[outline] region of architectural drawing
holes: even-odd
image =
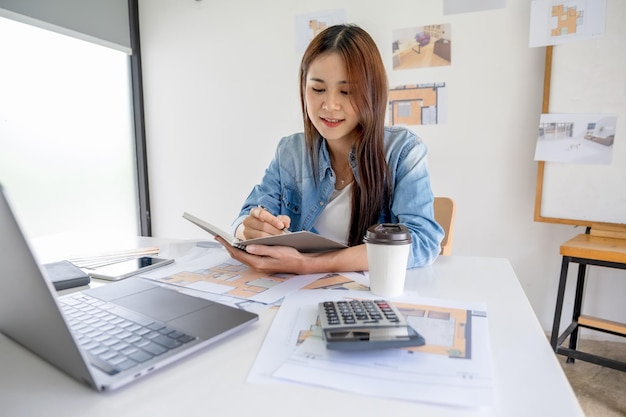
[[[533,47],[562,44],[595,38],[603,36],[605,31],[606,0],[531,0],[529,46]]]
[[[303,289],[329,289],[352,290],[357,290],[368,291],[370,288],[344,275],[337,273],[330,273],[303,287]]]
[[[323,21],[320,21],[316,19],[313,19],[309,21],[309,28],[312,32],[311,36],[311,40],[313,38],[322,31],[328,27],[327,23]]]
[[[408,352],[421,352],[446,356],[452,358],[471,359],[471,323],[473,315],[484,317],[486,313],[480,311],[446,307],[395,302],[396,306],[407,319],[410,325],[421,333],[426,338],[427,342],[424,346],[401,348]],[[299,330],[296,345],[300,346],[307,338],[312,336],[322,338],[319,319],[305,328]],[[353,299],[348,296],[347,300]]]
[[[446,87],[446,83],[435,83],[408,85],[404,85],[393,88],[389,90],[389,125],[414,125],[441,124],[446,122],[446,104],[447,100]]]
[[[410,325],[421,333],[427,339],[427,344],[419,347],[411,347],[405,349],[415,352],[424,352],[443,355],[450,357],[467,359],[471,358],[471,331],[467,330],[471,328],[471,321],[472,315],[480,314],[484,315],[486,313],[462,309],[403,303],[395,303],[396,306],[407,319]]]
[[[577,2],[570,2],[554,5],[552,7],[552,21],[551,36],[555,37],[576,34],[583,25],[584,15],[584,11],[580,9],[576,3]]]
[[[398,400],[421,401],[476,409],[490,407],[494,400],[494,376],[490,344],[487,308],[483,303],[462,303],[433,299],[418,301],[413,294],[394,300],[394,304],[406,315],[409,322],[420,317],[429,322],[410,324],[425,337],[427,345],[419,348],[382,349],[374,354],[366,352],[342,353],[327,349],[317,322],[319,302],[331,300],[372,299],[372,294],[365,295],[362,291],[332,290],[313,291],[303,290],[291,293],[284,299],[265,338],[248,381],[271,381],[277,379],[303,383],[367,396],[376,395]],[[433,390],[434,385],[446,388]]]
[[[272,288],[283,283],[295,275],[283,274],[269,275],[250,270],[247,266],[237,263],[232,263],[226,262],[200,270],[194,271],[184,271],[165,277],[158,279],[158,280],[169,284],[186,287],[191,286],[200,282],[213,285],[216,290],[215,292],[238,298],[248,299],[252,299],[256,296]]]
[[[347,22],[347,13],[345,9],[339,10],[329,10],[303,14],[299,15],[295,17],[295,29],[296,51],[299,55],[303,53],[311,40],[320,32],[326,28],[334,25]]]

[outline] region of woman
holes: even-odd
[[[380,54],[373,39],[362,29],[353,25],[338,25],[327,28],[313,39],[304,54],[300,68],[300,92],[305,131],[282,139],[278,145],[275,156],[260,183],[256,185],[244,203],[238,219],[233,223],[234,234],[242,240],[299,230],[309,230],[347,244],[349,248],[320,254],[304,254],[290,247],[248,245],[246,251],[235,249],[219,238],[232,257],[256,270],[269,273],[284,272],[300,274],[368,270],[366,246],[361,242],[368,228],[375,223],[404,223],[411,232],[412,246],[408,267],[427,266],[437,257],[444,231],[434,220],[432,193],[426,160],[427,148],[415,134],[403,128],[384,126],[387,103],[387,78]]]

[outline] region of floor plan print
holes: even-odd
[[[584,18],[584,11],[579,8],[576,2],[568,2],[552,6],[552,19],[553,25],[551,31],[551,36],[563,36],[577,33],[583,24]]]
[[[606,10],[606,0],[531,0],[529,42],[529,46],[533,47],[562,44],[602,37],[605,32]]]
[[[244,299],[256,300],[262,294],[290,280],[295,275],[289,274],[278,274],[270,275],[250,270],[247,266],[239,263],[227,261],[204,269],[192,271],[182,271],[169,276],[157,280],[174,285],[193,288]]]
[[[422,346],[401,348],[408,352],[422,352],[446,356],[452,358],[471,359],[471,327],[472,317],[486,317],[486,311],[426,305],[395,302],[396,305],[413,328],[418,330],[427,339],[427,344]],[[318,316],[316,321],[298,331],[297,345],[299,346],[312,336],[319,338],[323,337]],[[346,297],[345,300],[350,300],[355,298]]]
[[[447,96],[446,83],[436,83],[405,85],[396,87],[389,90],[389,125],[413,125],[442,124],[446,122],[446,110]]]
[[[369,287],[356,281],[351,277],[345,276],[349,274],[330,273],[303,287],[303,289],[328,289],[351,290],[369,291]],[[355,273],[351,273],[353,276]]]
[[[459,303],[446,300],[416,298],[414,294],[396,298],[393,302],[416,330],[426,339],[426,345],[415,348],[383,349],[377,351],[339,352],[327,349],[318,321],[318,302],[360,299],[374,299],[372,295],[361,291],[339,290],[299,290],[286,297],[278,310],[258,355],[249,381],[265,379],[296,382],[366,395],[381,395],[402,400],[421,401],[467,407],[489,407],[494,400],[493,389],[494,381],[487,308],[483,303]],[[433,385],[438,385],[446,389],[431,391]]]

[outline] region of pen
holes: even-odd
[[[273,215],[267,208],[261,205],[258,205],[259,208],[266,211],[271,214]],[[287,233],[289,233],[290,232],[288,228],[286,227],[285,227],[281,230]]]

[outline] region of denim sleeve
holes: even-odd
[[[444,229],[435,221],[433,205],[434,198],[431,188],[427,160],[427,147],[418,139],[412,136],[401,148],[396,156],[390,160],[390,168],[393,180],[393,193],[391,205],[392,222],[405,224],[410,230],[412,241],[412,248],[408,266],[411,268],[429,265],[435,260],[440,252],[440,244],[444,235]]]
[[[278,144],[274,158],[266,169],[260,183],[254,187],[244,202],[238,216],[231,226],[231,232],[233,236],[237,228],[249,214],[252,209],[259,206],[263,206],[271,212],[276,214],[280,212],[280,197],[281,193],[280,174],[280,169],[279,160],[280,162],[281,147],[287,142],[285,137]]]

